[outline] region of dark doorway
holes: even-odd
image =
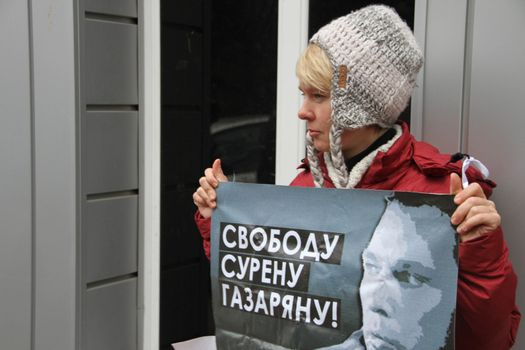
[[[211,7],[209,1],[181,0],[162,0],[161,5],[161,260],[160,291],[160,349],[171,349],[171,343],[213,333],[213,325],[210,302],[209,264],[202,251],[202,242],[193,222],[194,207],[192,201],[192,195],[205,164],[209,163],[210,87],[210,16]]]
[[[198,186],[198,179],[215,158],[221,157],[225,173],[231,178],[240,182],[274,183],[275,164],[275,113],[277,58],[277,0],[246,2],[228,0],[162,0],[161,5],[161,74],[162,92],[161,129],[161,222],[160,349],[171,349],[171,343],[214,333],[213,319],[211,308],[208,259],[203,255],[202,242],[193,220],[195,211],[192,194]]]
[[[275,183],[275,128],[277,57],[277,20],[278,0],[252,1],[223,1],[215,0],[212,7],[211,60],[211,158],[221,158],[225,173],[240,182]]]

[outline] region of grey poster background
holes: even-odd
[[[387,198],[392,197],[395,192],[368,190],[342,190],[234,183],[221,183],[218,189],[218,206],[212,217],[211,238],[211,269],[213,304],[218,349],[281,349],[285,348],[300,349],[312,349],[342,343],[354,332],[362,327],[361,303],[358,290],[363,274],[361,254],[368,244],[387,206]],[[345,235],[341,264],[310,263],[308,294],[341,299],[336,328],[322,327],[309,323],[256,314],[221,305],[219,246],[221,222],[298,229],[320,232],[341,233]],[[422,202],[438,208],[449,216],[455,210],[451,196],[405,193],[398,193],[399,200]],[[438,240],[433,239],[431,243],[443,245],[439,249],[452,250],[457,258],[457,245],[454,227],[450,226],[438,231],[445,236]],[[455,301],[457,280],[451,280],[444,293]],[[449,318],[449,335],[445,349],[453,349],[453,318]],[[423,318],[421,324],[431,329],[433,320]],[[422,212],[422,223],[431,226],[431,222],[426,221]],[[238,285],[251,286],[239,281],[233,281]],[[263,288],[272,288],[271,284]]]

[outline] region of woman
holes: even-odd
[[[407,104],[414,86],[416,76],[422,65],[422,54],[409,28],[390,7],[378,5],[366,7],[335,20],[320,29],[311,39],[309,45],[298,61],[296,70],[304,100],[297,116],[307,123],[307,158],[301,166],[302,170],[292,182],[292,186],[383,189],[388,190],[455,194],[454,201],[458,206],[451,219],[460,237],[458,290],[456,313],[456,349],[509,349],[514,342],[521,315],[515,305],[516,276],[508,259],[508,251],[500,225],[500,216],[493,202],[487,199],[495,184],[470,167],[467,172],[470,185],[463,188],[458,174],[463,169],[459,158],[443,154],[429,144],[416,141],[410,133],[406,124],[396,120]],[[204,241],[204,248],[209,257],[209,219],[216,204],[216,188],[221,181],[228,181],[220,166],[220,160],[216,160],[199,181],[200,186],[192,196],[197,208],[196,221]]]

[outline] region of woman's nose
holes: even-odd
[[[312,120],[314,117],[314,115],[310,108],[309,110],[306,100],[305,102],[304,100],[298,112],[298,118],[302,120],[307,120],[305,121]]]

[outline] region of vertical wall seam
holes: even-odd
[[[467,0],[466,5],[465,37],[463,68],[463,78],[461,102],[460,129],[460,136],[459,145],[461,152],[468,153],[468,136],[469,124],[470,102],[471,83],[472,61],[473,39],[474,4],[472,0]]]
[[[28,30],[29,76],[29,91],[30,99],[29,103],[30,113],[30,135],[31,189],[31,305],[30,310],[31,316],[30,344],[32,350],[35,350],[36,319],[35,315],[36,305],[36,260],[35,262],[36,252],[36,193],[35,152],[35,107],[34,102],[35,98],[34,83],[34,50],[33,27],[32,23],[33,19],[32,6],[32,0],[27,0],[28,22]]]
[[[139,1],[139,18],[140,62],[139,69],[141,73],[139,82],[140,92],[141,133],[142,137],[141,146],[141,153],[142,159],[140,173],[140,189],[141,201],[139,205],[140,210],[137,217],[141,222],[138,228],[139,232],[140,253],[138,257],[138,276],[140,280],[137,291],[137,304],[141,303],[141,309],[137,311],[137,349],[159,349],[160,267],[160,209],[161,205],[160,180],[161,169],[160,165],[161,105],[161,76],[160,72],[161,50],[160,44],[161,24],[160,8],[161,4],[157,1]],[[204,6],[205,16],[211,15],[209,6]],[[207,119],[208,106],[203,111]],[[206,40],[210,39],[205,35]]]
[[[278,5],[277,32],[277,72],[276,121],[275,184],[287,185],[297,174],[297,170],[290,168],[290,163],[295,164],[299,163],[300,159],[304,158],[306,125],[297,118],[289,118],[297,113],[302,100],[298,90],[296,78],[288,73],[295,71],[295,62],[293,58],[298,56],[306,47],[308,40],[308,0],[293,1],[279,0]]]
[[[300,9],[301,13],[300,22],[301,28],[299,41],[303,43],[300,51],[304,52],[308,44],[308,40],[313,33],[309,33],[310,9],[310,4],[309,0],[303,0]],[[306,123],[299,123],[300,126],[297,130],[298,134],[299,146],[297,149],[296,160],[303,160],[306,156],[306,147],[305,143],[306,127]],[[298,111],[302,103],[302,96],[299,100],[300,102],[296,110]]]
[[[81,0],[75,0],[73,4],[73,28],[74,32],[73,36],[75,41],[74,46],[74,82],[76,91],[75,96],[75,108],[76,112],[75,121],[75,145],[76,149],[75,154],[75,163],[76,173],[75,177],[76,185],[76,221],[75,225],[76,229],[76,278],[75,282],[76,288],[75,317],[75,343],[76,349],[82,349],[82,342],[83,292],[83,269],[82,258],[83,260],[82,249],[83,245],[82,238],[82,214],[83,202],[81,177],[82,163],[82,109],[82,92],[80,75],[81,60],[81,31],[80,27],[82,22],[80,16]]]
[[[423,139],[424,123],[425,73],[426,65],[425,62],[416,79],[416,86],[412,95],[410,117],[410,126],[411,132],[416,138],[421,140]],[[416,0],[414,8],[414,35],[418,44],[419,44],[424,56],[424,61],[426,61],[427,24],[428,14],[428,4],[427,0]]]
[[[137,282],[135,287],[136,295],[135,305],[136,309],[136,316],[135,325],[136,329],[135,336],[136,349],[141,349],[144,342],[143,323],[144,325],[144,310],[146,307],[144,297],[145,293],[144,276],[144,237],[145,233],[144,226],[144,221],[145,171],[145,150],[144,129],[145,125],[144,90],[144,27],[143,23],[144,19],[144,6],[143,1],[139,0],[137,2],[137,67],[137,107],[138,111],[137,144],[137,161],[138,197],[136,217],[137,229],[137,242],[135,251],[137,264]]]

